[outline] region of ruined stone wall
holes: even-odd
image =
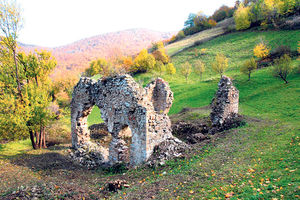
[[[109,78],[103,78],[97,81],[94,81],[88,78],[81,78],[77,85],[75,86],[71,103],[72,145],[75,149],[90,143],[89,132],[87,125],[87,117],[94,105],[98,106],[101,112],[101,117],[107,126],[109,131],[112,135],[112,140],[109,146],[109,155],[104,155],[104,161],[112,165],[119,162],[130,162],[131,165],[138,165],[146,161],[151,156],[154,147],[169,138],[173,137],[171,133],[171,123],[167,114],[172,104],[173,98],[173,94],[168,85],[164,80],[159,78],[149,84],[144,88],[137,84],[131,76],[127,75],[123,75]],[[132,136],[130,148],[126,147],[126,143],[122,138],[123,135]]]

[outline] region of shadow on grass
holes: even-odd
[[[10,159],[10,162],[16,165],[20,166],[27,167],[35,171],[44,171],[51,170],[49,171],[56,170],[73,170],[71,171],[82,169],[82,167],[72,162],[70,158],[59,153],[53,152],[46,152],[48,153],[37,154],[39,155],[26,154],[13,158]]]

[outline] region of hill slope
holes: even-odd
[[[231,26],[234,26],[234,22],[233,18],[229,18],[222,21],[218,23],[216,27],[209,29],[205,30],[187,37],[177,42],[173,43],[170,44],[166,46],[166,49],[169,56],[173,56],[178,53],[195,45],[195,43],[203,43],[221,35],[225,33],[227,28]]]
[[[223,132],[218,135],[211,136],[206,142],[194,145],[185,158],[168,161],[165,166],[154,168],[143,167],[126,171],[85,170],[69,162],[65,151],[59,147],[38,151],[29,151],[24,153],[23,145],[19,149],[23,155],[19,156],[12,156],[11,152],[4,151],[9,145],[0,147],[0,177],[4,180],[0,182],[0,193],[4,192],[3,198],[7,198],[19,186],[23,185],[34,187],[38,185],[46,185],[39,188],[44,198],[49,196],[60,198],[65,197],[71,199],[81,198],[92,199],[100,198],[119,199],[279,199],[299,199],[299,187],[300,179],[299,175],[300,135],[299,115],[300,111],[300,74],[294,73],[289,76],[289,84],[285,85],[282,80],[274,78],[271,73],[272,67],[263,68],[256,71],[253,75],[251,81],[247,81],[247,76],[240,74],[239,69],[242,63],[252,56],[252,49],[261,37],[273,48],[281,44],[290,45],[292,50],[296,50],[299,38],[300,30],[290,31],[243,32],[225,35],[181,53],[171,58],[178,70],[180,64],[189,61],[192,65],[199,58],[206,63],[207,69],[202,80],[192,73],[187,84],[179,72],[172,76],[164,75],[163,78],[169,82],[175,98],[171,111],[171,118],[178,117],[177,113],[184,107],[203,107],[209,104],[217,88],[219,76],[211,72],[210,63],[218,52],[225,54],[229,59],[229,71],[225,73],[234,79],[234,83],[240,92],[240,113],[246,117],[247,124],[242,127]],[[128,181],[130,187],[118,192],[112,193],[100,189],[106,186],[109,180],[124,179]],[[202,113],[201,109],[194,109],[189,114],[191,120],[207,116],[208,112]],[[135,80],[143,80],[145,84],[156,75],[149,73],[137,76]],[[198,49],[207,48],[207,54],[196,57],[193,53],[194,48]],[[298,66],[300,62],[293,59],[293,65]],[[13,176],[16,172],[19,176],[18,180]],[[188,120],[184,117],[179,120]],[[27,149],[31,148],[28,142]]]
[[[26,51],[31,51],[35,49],[45,49],[52,52],[52,54],[57,58],[58,66],[54,73],[55,74],[61,73],[80,72],[87,67],[90,61],[101,57],[104,58],[108,58],[116,56],[127,55],[132,55],[138,53],[141,49],[149,47],[152,43],[160,40],[164,40],[170,38],[172,33],[167,33],[149,30],[147,29],[132,29],[116,32],[108,33],[84,39],[81,40],[68,45],[63,46],[54,48],[46,48],[28,45],[21,44],[22,48]]]

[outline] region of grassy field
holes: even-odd
[[[170,44],[166,46],[167,53],[171,56],[175,55],[175,54],[184,49],[189,47],[193,46],[195,42],[201,41],[204,40],[208,40],[217,36],[223,35],[225,31],[224,30],[222,27],[216,27],[218,28],[214,28],[203,31],[187,37],[177,42]]]
[[[282,80],[274,78],[271,73],[272,67],[257,70],[253,75],[251,81],[247,81],[247,77],[239,73],[239,68],[245,60],[251,57],[253,48],[262,38],[273,48],[281,44],[290,45],[292,50],[296,50],[299,39],[300,31],[271,31],[267,32],[241,32],[223,36],[196,47],[198,49],[207,48],[207,54],[196,57],[192,48],[175,56],[171,59],[177,68],[187,60],[193,64],[198,58],[206,63],[207,69],[201,81],[194,73],[190,77],[187,84],[179,72],[173,76],[164,75],[163,78],[169,81],[175,99],[170,112],[171,116],[177,113],[185,107],[203,107],[209,104],[217,88],[219,76],[213,73],[210,67],[211,62],[217,53],[222,53],[229,58],[229,69],[225,74],[233,78],[236,86],[240,92],[240,113],[246,116],[247,125],[224,132],[213,136],[209,143],[194,145],[188,156],[184,159],[168,161],[165,166],[154,168],[142,167],[119,173],[100,170],[87,170],[72,164],[66,156],[66,147],[54,147],[49,149],[36,151],[29,150],[31,145],[25,142],[19,146],[15,144],[0,145],[0,193],[4,199],[21,185],[38,185],[44,197],[55,197],[59,199],[95,199],[99,197],[113,199],[268,199],[299,199],[300,191],[299,161],[300,149],[300,75],[295,72],[289,76],[289,84],[285,84]],[[130,187],[115,193],[108,194],[101,191],[108,180],[123,179],[128,181]],[[146,84],[156,75],[151,73],[136,76],[135,79]],[[89,124],[97,123],[96,116],[97,110],[93,111],[89,118]],[[298,66],[300,61],[293,60],[293,66]],[[17,177],[12,175],[17,172]]]

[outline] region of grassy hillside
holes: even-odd
[[[207,69],[202,81],[193,73],[187,84],[179,72],[173,76],[162,76],[169,82],[175,98],[170,113],[172,117],[184,107],[203,107],[209,104],[217,88],[219,76],[212,72],[210,63],[217,53],[224,53],[229,59],[229,69],[225,74],[233,78],[236,86],[240,92],[240,113],[246,116],[247,124],[242,127],[214,135],[208,143],[194,146],[189,155],[184,159],[170,161],[164,166],[153,169],[145,167],[130,170],[123,173],[114,173],[100,170],[90,171],[70,164],[63,148],[34,151],[28,151],[24,156],[15,156],[7,153],[3,144],[0,149],[0,193],[7,192],[21,185],[40,185],[45,194],[67,199],[78,198],[95,199],[100,196],[112,199],[262,199],[299,199],[300,187],[299,165],[300,145],[300,102],[300,74],[292,73],[289,78],[290,83],[286,84],[281,80],[274,78],[271,73],[272,67],[260,69],[254,73],[250,82],[245,75],[240,74],[239,69],[242,63],[253,55],[252,50],[262,37],[273,48],[280,44],[289,45],[295,51],[299,40],[300,30],[295,31],[241,32],[219,37],[195,48],[199,49],[206,48],[207,54],[196,57],[192,48],[173,57],[173,62],[177,68],[186,61],[193,64],[198,58],[206,63]],[[107,180],[124,179],[128,181],[130,187],[119,192],[108,194],[100,191],[107,184]],[[137,76],[135,79],[146,83],[156,75],[149,73]],[[20,179],[13,178],[11,174],[18,171]],[[89,123],[96,122],[95,117],[89,118]],[[298,66],[300,61],[293,60],[293,65]],[[12,151],[18,152],[16,147]],[[24,151],[23,144],[20,150]],[[96,114],[96,109],[92,114]]]

